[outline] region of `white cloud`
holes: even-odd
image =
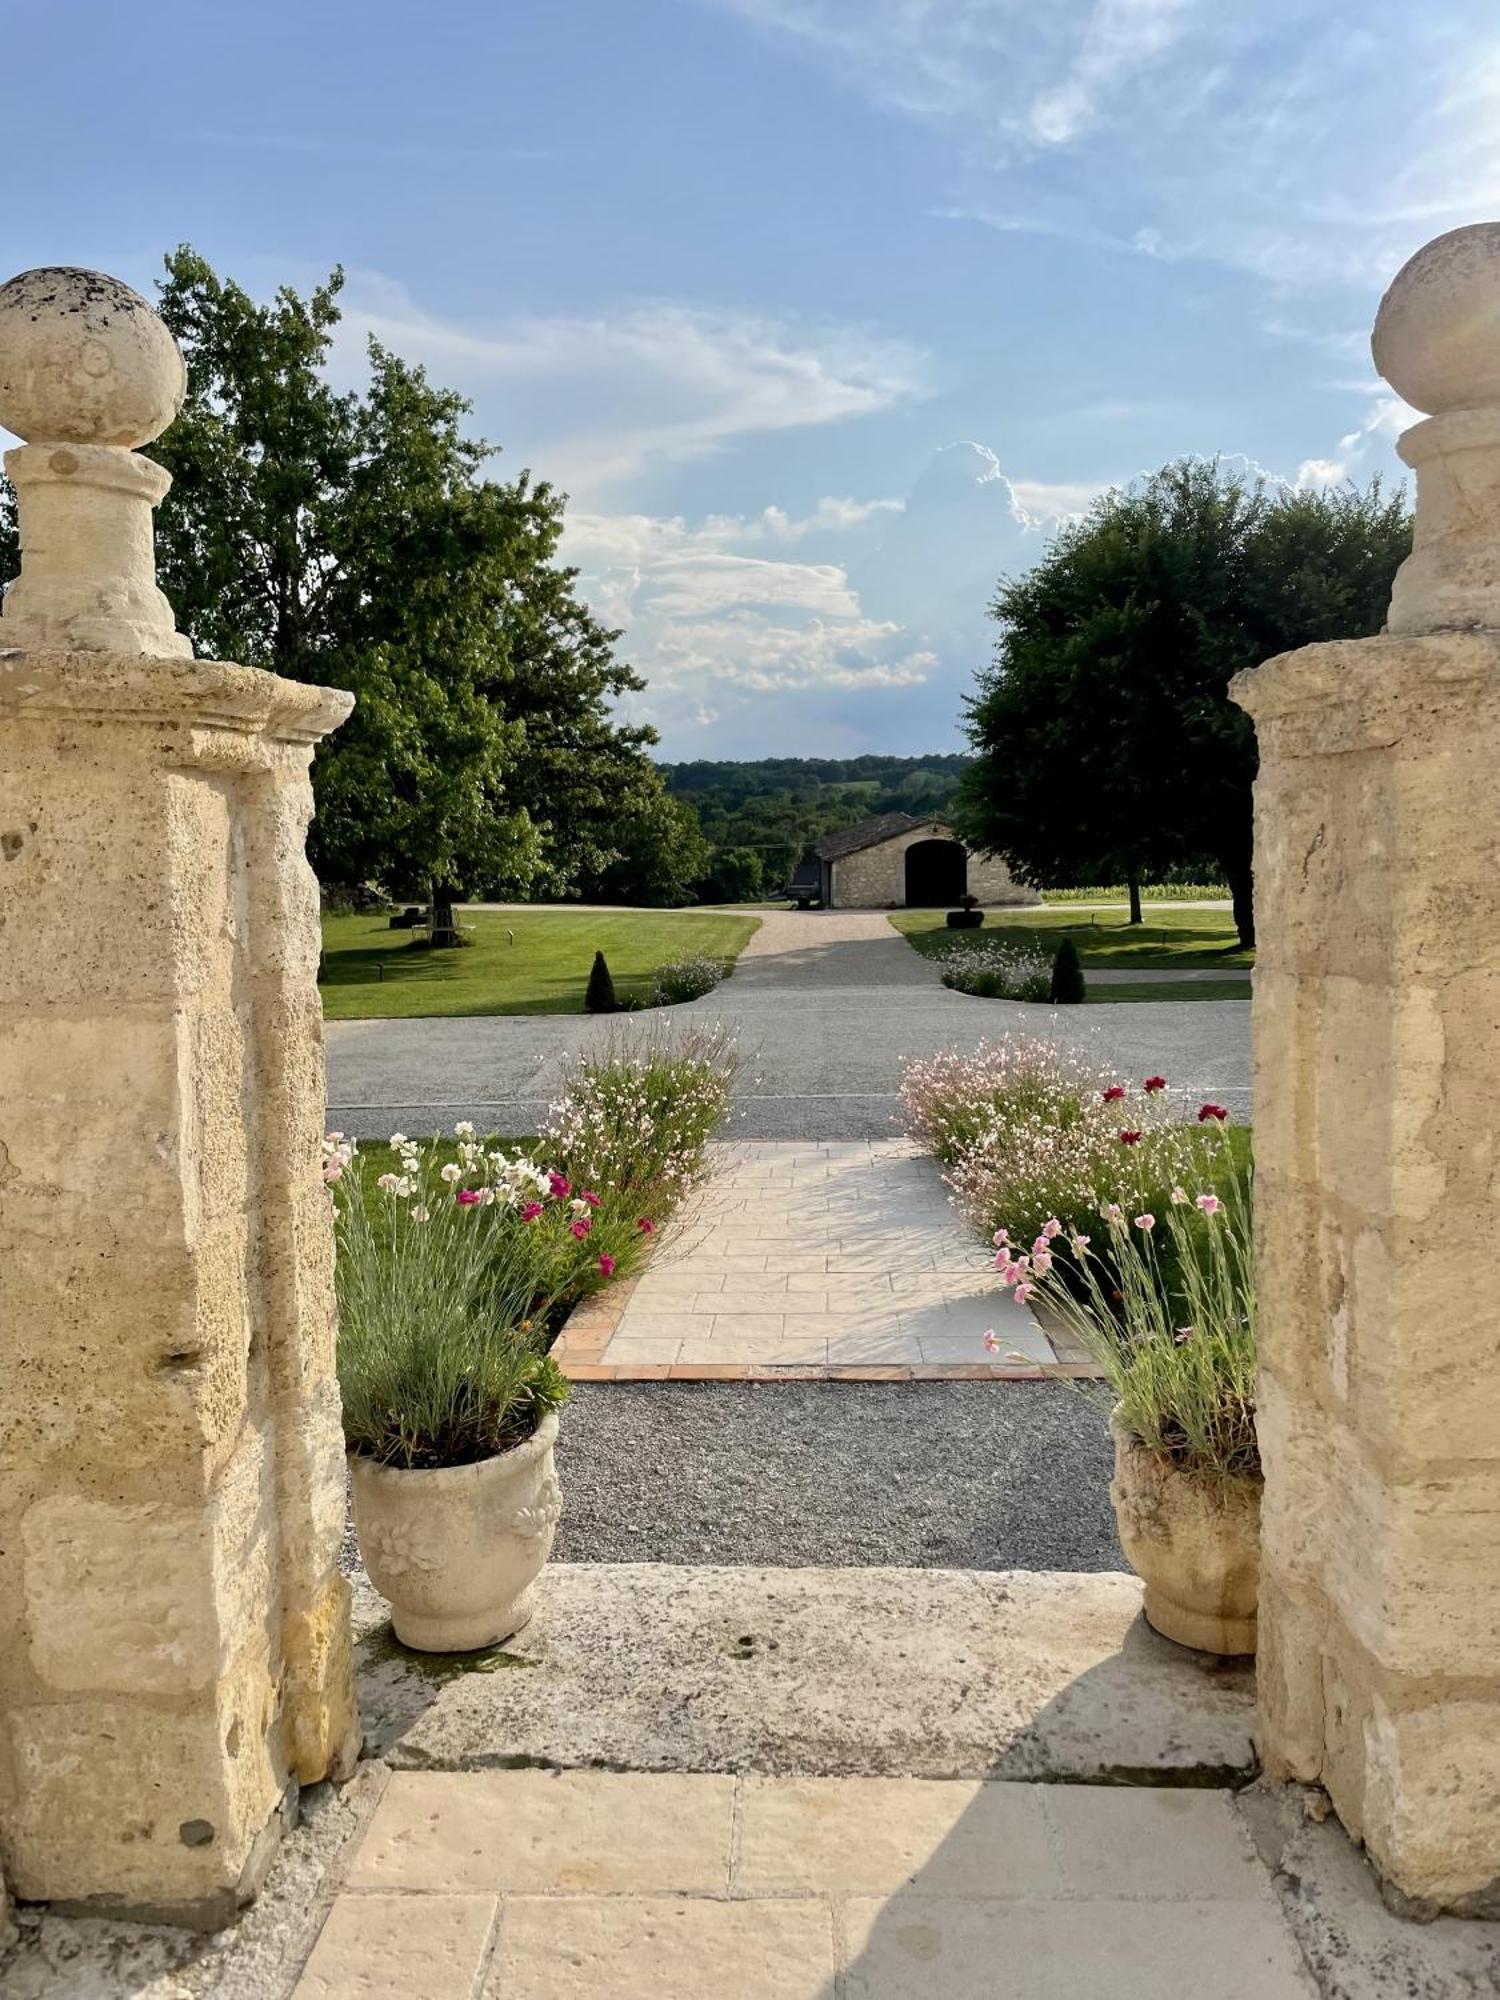
[[[437,378],[475,400],[481,427],[496,430],[518,459],[534,455],[547,476],[568,489],[593,494],[654,466],[700,458],[753,436],[838,422],[883,411],[926,394],[925,357],[910,344],[851,327],[796,323],[774,317],[655,300],[625,304],[595,314],[535,316],[486,327],[461,326],[426,312],[399,283],[362,271],[349,279],[338,366],[353,373],[367,332],[407,358],[429,364]]]
[[[1365,478],[1387,455],[1388,449],[1404,429],[1422,420],[1421,414],[1377,382],[1359,385],[1372,395],[1372,407],[1366,419],[1339,439],[1335,456],[1306,458],[1299,466],[1295,482],[1298,488],[1322,487]]]
[[[639,712],[669,731],[688,722],[700,730],[743,714],[749,698],[766,694],[911,687],[926,680],[933,656],[911,640],[899,621],[869,616],[843,566],[748,553],[779,530],[766,528],[769,511],[745,518],[714,516],[695,526],[680,518],[570,512],[563,553],[581,572],[582,588],[602,617],[625,629],[622,651],[646,674],[650,686]],[[863,522],[873,511],[869,503],[823,502],[807,519]]]

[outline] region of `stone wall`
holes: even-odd
[[[906,905],[905,857],[908,847],[933,838],[953,839],[952,830],[937,821],[917,826],[871,846],[833,860],[832,908],[898,908]],[[970,852],[968,862],[968,890],[984,905],[1023,905],[1039,902],[1038,893],[1016,882],[999,858]]]

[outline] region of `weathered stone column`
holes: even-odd
[[[1405,433],[1399,449],[1419,475],[1415,550],[1397,578],[1388,632],[1366,641],[1314,646],[1269,662],[1234,685],[1260,736],[1254,852],[1259,949],[1253,1013],[1257,1239],[1262,1357],[1259,1424],[1266,1474],[1259,1661],[1262,1753],[1271,1775],[1323,1783],[1348,1829],[1363,1840],[1398,1908],[1500,1914],[1500,671],[1500,224],[1454,231],[1421,250],[1397,276],[1375,322],[1375,363],[1400,394],[1432,417]]]
[[[325,1093],[316,973],[319,902],[304,854],[312,744],[348,714],[350,697],[233,665],[195,661],[154,581],[150,514],[169,480],[132,449],[162,433],[180,408],[185,376],[174,342],[145,300],[98,273],[47,269],[0,286],[0,422],[29,441],[5,458],[20,499],[23,570],[0,615],[0,1868],[13,1894],[222,1923],[255,1888],[296,1784],[346,1772],[358,1750],[345,1586],[336,1571],[344,1485],[334,1354],[331,1223],[318,1159]]]

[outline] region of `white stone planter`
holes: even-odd
[[[490,1646],[518,1631],[533,1614],[537,1579],[550,1554],[561,1504],[553,1456],[559,1417],[551,1411],[528,1442],[501,1455],[472,1464],[431,1470],[408,1470],[381,1465],[355,1454],[350,1459],[355,1526],[361,1555],[373,1583],[390,1604],[396,1637],[408,1647],[429,1652],[462,1652]]]
[[[1261,1479],[1220,1481],[1174,1469],[1114,1420],[1111,1427],[1116,1449],[1116,1473],[1110,1489],[1124,1555],[1145,1584],[1144,1609],[1148,1623],[1164,1636],[1192,1649],[1229,1656],[1255,1652],[1259,1571]]]

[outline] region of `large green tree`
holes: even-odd
[[[617,720],[613,701],[643,686],[575,592],[576,573],[557,564],[563,498],[525,473],[507,482],[488,476],[494,448],[465,434],[469,405],[372,340],[366,390],[340,393],[326,372],[339,317],[340,273],[303,296],[286,287],[259,303],[185,246],[167,258],[159,308],[187,357],[190,395],[179,419],[151,450],[175,479],[157,524],[159,577],[197,651],[354,691],[355,715],[318,753],[313,861],[327,884],[372,880],[433,896],[435,929],[450,928],[457,893],[568,895],[615,872],[629,876],[632,850],[645,846],[636,873],[656,881],[662,872],[642,825],[670,808],[661,778],[645,753],[655,733]],[[17,566],[9,504],[0,513],[0,579]]]
[[[1245,479],[1219,463],[1187,459],[1097,500],[1083,521],[1061,530],[1036,568],[1002,587],[992,607],[1002,635],[968,705],[968,732],[978,756],[961,782],[956,817],[967,836],[1031,879],[1055,885],[1111,879],[1150,879],[1181,865],[1213,859],[1230,885],[1239,937],[1252,943],[1251,791],[1256,761],[1253,728],[1227,695],[1231,676],[1280,652],[1312,642],[1363,636],[1382,627],[1395,570],[1410,548],[1411,522],[1403,497],[1380,489],[1296,492]]]

